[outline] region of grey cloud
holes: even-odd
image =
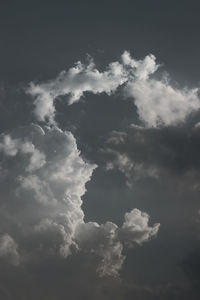
[[[159,129],[155,128],[144,128],[133,124],[125,131],[121,132],[114,131],[107,136],[107,143],[102,151],[106,161],[107,170],[116,168],[126,175],[128,184],[131,184],[142,178],[149,177],[156,179],[173,179],[180,187],[184,187],[184,183],[187,182],[188,188],[198,191],[199,189],[199,170],[200,166],[199,155],[199,132],[198,128],[194,128],[192,124],[188,126],[179,126],[176,128],[172,127]]]
[[[0,238],[0,258],[6,259],[8,262],[14,265],[18,265],[20,261],[20,256],[18,250],[18,246],[17,244],[11,236],[5,233],[6,234],[1,235]]]
[[[23,141],[19,139],[13,139],[8,135],[4,135],[3,133],[0,137],[0,151],[4,152],[4,155],[13,157],[17,155],[17,154],[21,152],[23,154],[29,154],[30,156],[30,160],[28,165],[26,169],[28,171],[32,171],[37,169],[41,167],[46,163],[45,159],[45,155],[42,153],[37,149],[35,147],[32,143],[27,141]]]
[[[97,272],[102,276],[118,276],[118,273],[122,266],[123,262],[125,258],[122,254],[123,247],[118,237],[118,226],[110,222],[100,225],[93,222],[89,222],[77,228],[76,238],[81,249],[86,252],[93,253],[99,257],[100,261],[97,267]]]

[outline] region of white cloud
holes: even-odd
[[[7,136],[2,136],[1,149],[3,156],[1,167],[5,174],[1,181],[2,187],[5,183],[10,185],[6,188],[10,191],[1,197],[7,197],[4,210],[13,216],[13,210],[12,206],[16,204],[14,215],[20,227],[22,226],[25,231],[25,236],[30,235],[35,235],[38,230],[34,233],[36,225],[43,223],[43,220],[49,219],[49,223],[42,227],[42,233],[56,231],[61,233],[61,227],[65,234],[61,235],[62,241],[58,247],[65,249],[65,256],[70,253],[70,247],[73,243],[73,237],[76,225],[83,222],[84,214],[81,207],[82,203],[81,196],[86,192],[85,183],[89,181],[93,171],[96,166],[83,161],[77,148],[76,141],[71,132],[64,132],[56,127],[52,128],[46,128],[45,132],[38,126],[33,125],[27,128],[20,128],[11,133],[7,139]],[[40,247],[36,242],[32,249]],[[54,244],[53,237],[50,243]],[[39,245],[43,245],[43,239]],[[60,254],[61,250],[57,249]],[[41,157],[45,159],[45,163]]]
[[[155,237],[158,232],[160,224],[156,223],[151,227],[148,225],[149,221],[149,216],[148,214],[137,209],[134,209],[130,212],[125,214],[125,220],[120,231],[120,234],[121,238],[128,247],[132,247],[136,244],[142,245],[143,243],[148,241]]]
[[[96,94],[105,93],[109,95],[114,92],[115,92],[118,87],[127,81],[127,72],[121,63],[117,62],[110,63],[107,68],[104,72],[100,72],[96,67],[93,61],[92,60],[86,65],[78,61],[75,66],[66,71],[61,72],[58,77],[45,83],[39,84],[31,83],[27,91],[30,94],[35,98],[34,102],[35,106],[35,115],[39,121],[43,121],[47,118],[51,123],[54,122],[54,116],[55,112],[54,101],[56,97],[68,95],[69,96],[67,101],[69,105],[75,103],[83,96],[85,92],[90,92]]]
[[[125,88],[125,92],[126,96],[133,97],[140,118],[144,123],[148,127],[154,127],[176,125],[182,122],[193,112],[199,110],[200,106],[200,100],[198,96],[198,89],[181,89],[173,88],[167,81],[163,80],[150,79],[146,79],[138,80],[138,79],[130,81]]]
[[[129,52],[125,51],[122,57],[122,59],[125,65],[129,65],[132,69],[127,83],[124,88],[126,98],[127,97],[132,97],[135,105],[136,105],[139,117],[147,127],[154,127],[174,125],[185,121],[186,117],[200,108],[200,101],[197,88],[192,89],[184,88],[174,88],[170,83],[168,79],[164,76],[160,79],[155,79],[153,76],[159,67],[155,60],[155,56],[151,54],[147,56],[142,60],[136,60],[131,57]]]
[[[124,51],[124,52],[121,57],[124,65],[129,68],[130,74],[137,78],[137,80],[144,80],[148,79],[151,74],[155,73],[159,66],[160,65],[156,64],[156,60],[155,56],[151,54],[146,56],[143,60],[137,60],[131,57],[130,53],[128,51]]]
[[[56,78],[44,83],[31,83],[26,91],[34,97],[35,111],[35,115],[39,121],[43,121],[47,120],[51,123],[55,123],[55,99],[59,96],[68,96],[67,101],[69,105],[79,101],[80,98],[83,97],[85,92],[89,92],[95,94],[105,93],[110,95],[116,91],[118,87],[124,85],[124,96],[133,98],[133,101],[136,106],[139,117],[147,127],[154,127],[176,125],[179,123],[184,122],[188,115],[200,109],[200,102],[197,88],[192,89],[184,88],[176,88],[172,86],[165,76],[160,75],[161,79],[156,79],[154,75],[160,65],[156,63],[156,59],[154,55],[150,54],[143,59],[139,60],[132,58],[128,51],[124,51],[119,62],[110,63],[104,72],[98,71],[92,59],[85,65],[79,61],[75,66],[66,71],[61,72]]]

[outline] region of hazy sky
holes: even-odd
[[[123,0],[91,1],[44,1],[2,1],[0,12],[0,230],[0,300],[133,300],[198,300],[200,295],[200,89],[200,40],[199,36],[200,20],[200,1]]]

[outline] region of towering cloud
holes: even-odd
[[[1,218],[0,222],[2,233],[0,240],[0,257],[9,257],[14,264],[25,263],[33,259],[37,260],[45,257],[61,257],[65,258],[71,254],[78,251],[96,256],[98,261],[97,270],[100,275],[109,275],[116,276],[122,265],[124,258],[122,251],[124,245],[132,246],[136,244],[140,245],[156,236],[160,224],[156,224],[152,227],[148,226],[149,217],[136,209],[125,215],[125,221],[121,229],[111,221],[101,225],[94,222],[85,223],[81,197],[86,191],[85,184],[90,180],[92,173],[96,166],[85,162],[81,157],[77,147],[75,139],[70,132],[64,132],[56,127],[47,127],[43,129],[37,125],[32,125],[27,127],[22,127],[9,134],[2,134],[0,138],[1,172],[0,184],[1,190],[1,197],[0,210]]]

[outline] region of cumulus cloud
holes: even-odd
[[[131,75],[139,80],[144,80],[148,79],[151,74],[155,73],[159,66],[160,65],[156,64],[156,58],[155,56],[151,54],[146,56],[143,60],[137,60],[131,57],[130,53],[128,51],[124,51],[124,52],[121,57],[122,59],[123,64],[127,67],[128,67]]]
[[[45,83],[39,84],[31,83],[27,91],[30,94],[35,98],[34,102],[35,106],[35,114],[39,121],[44,121],[47,117],[51,123],[54,119],[55,110],[54,101],[56,97],[69,95],[68,100],[68,105],[72,104],[76,102],[83,96],[85,92],[90,92],[96,94],[105,93],[109,95],[114,92],[115,92],[118,87],[127,81],[127,73],[122,64],[118,62],[110,63],[106,70],[104,72],[100,72],[96,67],[92,59],[87,65],[80,62],[77,62],[75,66],[71,68],[67,71],[62,71],[58,76],[58,77]]]
[[[139,117],[144,123],[146,127],[154,127],[174,125],[185,121],[186,117],[200,108],[200,100],[198,94],[198,88],[191,89],[185,88],[175,88],[170,82],[169,77],[161,75],[161,79],[158,79],[153,76],[159,67],[157,63],[154,55],[148,55],[142,60],[134,60],[126,50],[122,56],[123,63],[131,68],[129,79],[124,88],[125,97],[130,97],[134,99],[134,104],[136,105]]]
[[[144,59],[138,60],[132,57],[128,51],[124,51],[119,61],[114,62],[109,64],[107,68],[104,72],[100,72],[96,67],[92,59],[86,64],[79,62],[67,71],[62,71],[56,78],[43,83],[37,83],[31,82],[26,92],[34,97],[35,111],[35,115],[39,121],[43,121],[47,120],[51,123],[55,123],[55,99],[60,96],[66,96],[68,105],[75,103],[83,96],[85,92],[89,92],[95,94],[105,93],[109,95],[115,93],[118,88],[123,86],[123,96],[126,98],[132,98],[137,110],[140,120],[144,123],[146,127],[155,127],[175,125],[184,122],[187,117],[193,112],[199,110],[200,106],[200,100],[198,94],[199,88],[190,89],[186,87],[180,88],[175,87],[166,76],[162,75],[157,76],[156,70],[161,66],[156,63],[156,59],[154,55],[147,55]]]
[[[146,242],[153,238],[155,238],[158,232],[160,224],[154,224],[153,227],[149,226],[149,214],[144,213],[137,209],[134,209],[124,215],[125,220],[121,228],[115,224],[111,222],[107,222],[104,224],[100,225],[96,223],[92,222],[87,223],[77,228],[76,237],[81,248],[88,251],[92,252],[99,256],[101,260],[98,266],[97,270],[101,276],[117,276],[119,271],[121,268],[124,261],[125,257],[122,253],[124,246],[129,246],[127,247],[132,248],[137,245],[141,245]]]
[[[185,121],[186,117],[200,108],[200,100],[198,94],[199,88],[190,89],[183,87],[185,88],[176,88],[172,86],[169,79],[165,76],[161,76],[161,79],[157,79],[153,77],[159,66],[156,62],[154,55],[148,55],[142,60],[138,61],[132,58],[126,50],[122,56],[123,63],[132,68],[131,75],[124,88],[125,96],[133,98],[135,106],[136,105],[139,117],[144,123],[146,127],[156,127],[174,125]]]
[[[29,154],[30,158],[29,159],[29,163],[26,168],[27,171],[32,171],[37,169],[41,167],[46,163],[45,159],[45,155],[42,153],[37,149],[35,147],[32,143],[25,140],[23,141],[19,139],[13,139],[8,135],[2,134],[0,137],[0,152],[4,152],[5,155],[13,157],[21,153],[22,155],[25,154]]]
[[[146,77],[146,78],[141,80],[137,79],[129,82],[125,88],[125,94],[129,97],[133,97],[140,118],[144,123],[146,127],[155,127],[175,125],[184,122],[186,118],[193,112],[199,110],[200,106],[200,101],[197,88],[193,89],[186,89],[188,88],[181,89],[175,88],[170,85],[170,83],[165,80],[158,80]]]
[[[8,255],[16,265],[19,260],[18,247],[20,251],[20,262],[24,263],[48,257],[56,258],[60,257],[65,258],[74,252],[81,251],[89,255],[95,255],[98,261],[97,270],[100,276],[117,276],[125,258],[122,252],[124,246],[132,247],[136,244],[140,245],[156,236],[159,228],[158,223],[152,227],[148,225],[149,216],[136,209],[125,215],[125,221],[121,228],[110,221],[100,225],[94,222],[85,223],[82,207],[82,197],[86,191],[85,185],[89,181],[96,166],[83,160],[77,147],[75,137],[69,132],[65,132],[56,127],[42,129],[39,125],[18,128],[8,135],[2,134],[0,142],[1,168],[1,178],[0,182],[1,194],[0,212],[1,216],[0,224],[4,233],[0,240],[0,256]]]
[[[137,209],[135,209],[130,212],[125,214],[125,220],[120,231],[121,238],[124,240],[125,244],[126,244],[130,247],[132,247],[136,244],[142,245],[143,243],[148,241],[155,237],[158,231],[160,224],[157,223],[153,225],[153,227],[148,226],[149,220],[149,215]]]
[[[2,175],[1,182],[1,187],[6,186],[9,191],[2,195],[5,199],[2,204],[9,215],[16,218],[17,227],[22,227],[25,235],[35,235],[42,236],[46,232],[48,237],[49,232],[54,232],[53,237],[57,236],[60,237],[60,244],[54,247],[54,239],[50,240],[49,248],[55,249],[59,253],[63,253],[66,257],[70,252],[70,247],[74,244],[73,237],[76,226],[83,221],[84,214],[81,208],[82,201],[81,197],[86,191],[85,184],[90,178],[94,169],[96,166],[83,161],[77,148],[75,139],[70,132],[64,132],[57,128],[46,128],[44,132],[38,125],[33,125],[27,128],[21,128],[12,132],[9,137],[2,136],[1,148],[3,156],[1,162]],[[38,239],[40,242],[32,247],[40,248],[45,247],[45,239]],[[31,152],[31,157],[27,157]]]
[[[99,257],[99,263],[97,267],[97,270],[100,276],[117,276],[125,258],[122,254],[123,246],[119,240],[118,235],[118,226],[111,222],[107,222],[104,224],[100,225],[94,222],[89,222],[77,228],[76,237],[78,241],[80,247],[84,252],[93,253]]]

